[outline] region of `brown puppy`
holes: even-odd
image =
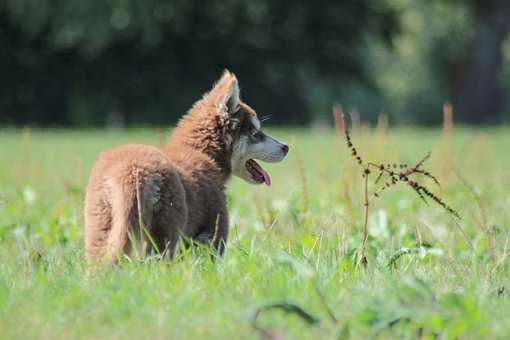
[[[226,71],[211,91],[203,96],[182,119],[174,131],[168,144],[160,148],[146,145],[125,145],[103,152],[93,168],[87,189],[85,207],[85,241],[87,257],[90,262],[106,261],[114,262],[124,255],[132,255],[132,244],[142,244],[141,251],[146,251],[145,245],[149,244],[147,234],[153,240],[158,250],[172,256],[181,235],[200,241],[210,241],[220,254],[224,251],[229,229],[225,192],[225,186],[232,173],[253,184],[272,184],[269,175],[254,159],[270,162],[280,162],[288,152],[288,147],[263,133],[254,110],[240,100],[238,83],[235,75]]]

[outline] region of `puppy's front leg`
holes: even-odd
[[[210,243],[218,253],[219,255],[223,255],[224,251],[225,251],[228,234],[228,215],[225,213],[218,213],[213,221],[202,231],[194,238],[194,242],[195,241],[202,243]]]

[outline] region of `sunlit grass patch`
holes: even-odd
[[[430,167],[442,184],[439,194],[464,217],[457,225],[440,206],[424,206],[418,197],[398,188],[384,193],[384,200],[375,200],[368,217],[367,268],[357,271],[355,253],[361,243],[360,230],[363,226],[362,178],[343,143],[332,130],[314,131],[304,129],[276,130],[270,132],[291,144],[288,160],[267,167],[275,182],[271,188],[254,187],[233,178],[227,192],[232,227],[226,256],[212,263],[207,249],[191,249],[171,262],[153,260],[135,261],[92,274],[85,264],[83,250],[83,195],[89,170],[100,150],[129,141],[159,143],[160,135],[151,129],[120,132],[93,131],[0,130],[0,334],[2,338],[255,338],[261,334],[253,328],[253,315],[260,307],[275,304],[295,305],[320,321],[311,325],[292,313],[288,314],[277,308],[260,312],[257,326],[289,338],[389,337],[504,338],[510,330],[510,323],[504,316],[510,314],[508,253],[509,249],[510,159],[506,156],[510,145],[507,129],[474,130],[452,127],[447,144],[441,131],[409,128],[377,130],[361,127],[352,132],[360,152],[377,162],[387,159],[410,164],[431,149]],[[451,166],[461,170],[461,179]]]

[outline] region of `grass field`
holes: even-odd
[[[228,190],[231,230],[227,254],[224,258],[213,263],[204,249],[192,249],[171,262],[146,261],[125,264],[121,267],[91,274],[87,271],[83,249],[83,196],[89,170],[100,150],[125,142],[160,143],[164,133],[153,130],[106,131],[32,130],[0,130],[0,337],[57,339],[84,338],[182,339],[187,338],[257,338],[264,332],[253,329],[252,318],[259,307],[276,303],[298,305],[321,322],[314,323],[281,309],[261,310],[256,326],[275,338],[428,338],[462,339],[505,338],[510,334],[510,276],[508,252],[510,213],[510,128],[475,130],[459,127],[446,137],[439,129],[354,130],[353,138],[364,158],[376,161],[413,163],[430,149],[433,155],[425,166],[440,179],[442,186],[422,180],[463,216],[459,221],[432,202],[427,206],[408,188],[399,186],[384,192],[369,209],[368,266],[356,268],[354,255],[360,244],[363,221],[362,178],[356,163],[350,156],[344,142],[331,130],[274,130],[270,132],[287,141],[292,149],[283,163],[266,166],[273,178],[273,187],[251,186],[236,179],[232,180]],[[388,266],[391,257],[404,247],[412,250]]]

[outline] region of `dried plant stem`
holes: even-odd
[[[447,102],[443,104],[443,136],[448,138],[450,137],[454,122],[453,121],[453,107],[451,103]]]
[[[302,209],[303,213],[307,213],[309,208],[309,200],[308,183],[304,164],[303,160],[298,150],[295,150],[296,159],[298,168],[301,187],[302,195]]]
[[[357,162],[363,172],[364,212],[364,221],[362,231],[362,245],[357,255],[356,266],[367,264],[367,256],[366,258],[368,239],[368,220],[370,205],[372,200],[379,197],[380,193],[385,190],[400,183],[404,183],[414,191],[419,196],[422,201],[428,205],[427,199],[434,201],[448,212],[460,220],[460,215],[440,198],[426,187],[413,178],[414,175],[421,175],[432,180],[438,185],[440,184],[437,178],[429,172],[421,168],[430,157],[430,151],[426,154],[416,163],[412,167],[405,164],[391,163],[380,164],[372,162],[365,162],[352,142],[346,123],[345,116],[338,105],[333,105],[333,113],[337,130],[342,129],[344,131],[338,131],[339,135],[343,135],[351,155]],[[381,179],[385,178],[386,182],[369,196],[368,188],[371,169],[380,171],[374,183],[377,185]]]
[[[362,239],[363,239],[362,244],[361,250],[358,254],[357,262],[357,266],[361,265],[361,264],[365,265],[367,262],[366,255],[366,251],[368,239],[368,219],[370,203],[369,199],[368,190],[368,180],[370,172],[366,168],[364,175],[364,221]]]
[[[212,242],[213,247],[218,248],[220,244],[219,232],[219,228],[220,214],[217,214],[215,222],[215,227],[213,236],[212,240],[211,244]]]
[[[287,314],[292,314],[298,317],[309,326],[315,326],[320,324],[321,320],[308,312],[301,307],[297,305],[291,303],[285,302],[276,303],[267,305],[257,308],[252,318],[251,324],[254,330],[259,334],[261,339],[274,339],[274,331],[260,326],[258,320],[261,313],[265,311],[274,310],[279,310]]]

